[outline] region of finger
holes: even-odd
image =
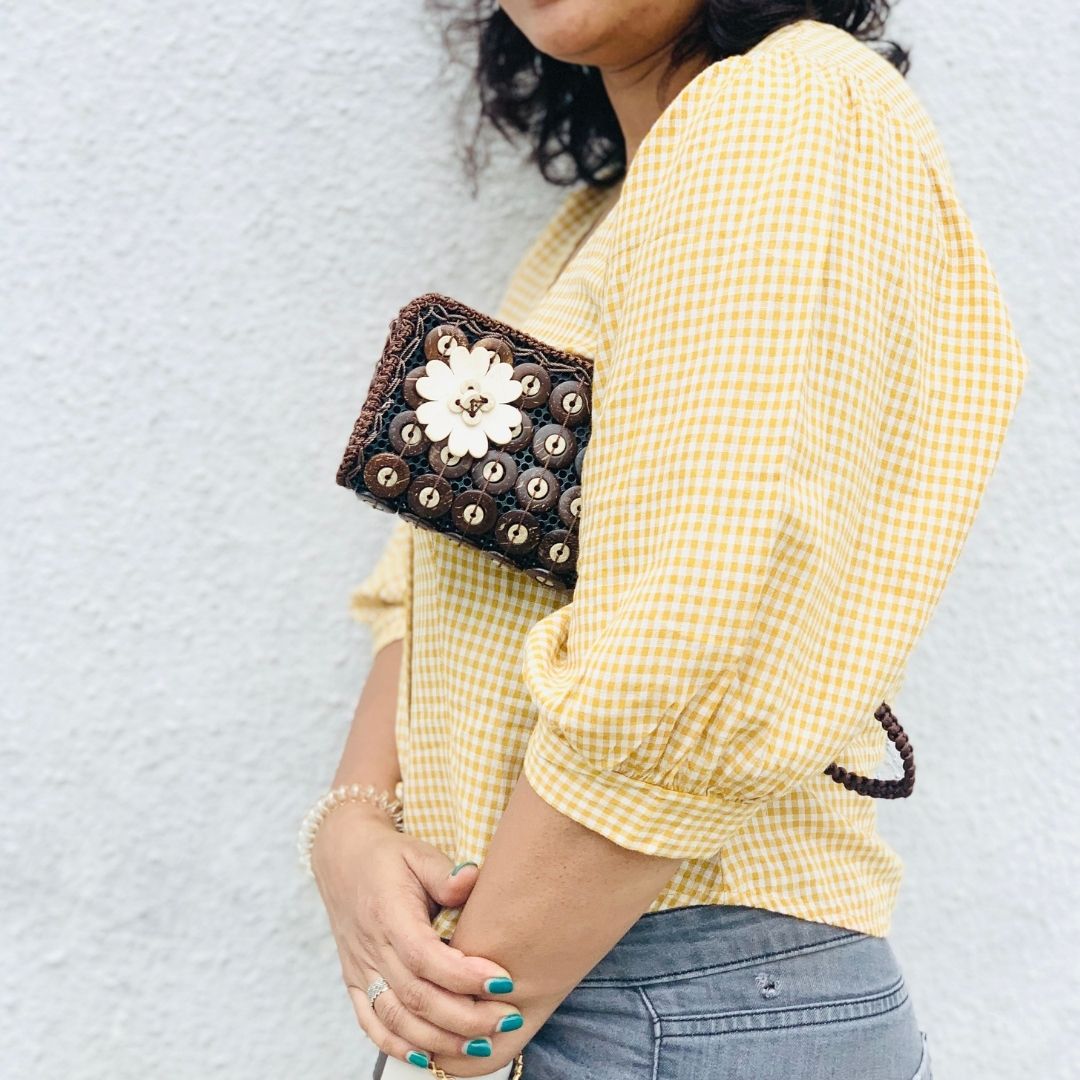
[[[384,924],[383,930],[399,961],[413,977],[434,983],[453,993],[480,996],[510,994],[514,988],[512,978],[505,968],[483,957],[467,955],[443,940],[429,923],[414,919],[393,919]]]
[[[487,1033],[466,1037],[446,1030],[412,1013],[401,1001],[393,988],[378,995],[372,1008],[382,1025],[392,1034],[399,1037],[410,1046],[420,1047],[430,1055],[442,1056],[467,1054],[474,1057],[486,1057],[491,1055],[492,1049],[491,1037]]]
[[[383,1023],[375,1012],[367,997],[366,990],[351,985],[347,987],[357,1020],[364,1033],[375,1046],[387,1055],[426,1069],[432,1055],[423,1049],[411,1045],[400,1036],[390,1031]],[[376,1000],[376,1004],[383,997],[391,991],[384,991]]]
[[[379,958],[379,969],[393,988],[396,1000],[411,1014],[428,1022],[441,1031],[449,1032],[464,1039],[489,1037],[499,1032],[513,1030],[523,1025],[522,1016],[511,1001],[478,1000],[471,995],[454,993],[428,980],[415,977],[391,950]],[[400,1033],[407,1036],[403,1029]]]
[[[346,982],[359,982],[351,977],[353,970],[363,965],[382,969],[380,962],[385,955],[392,955],[410,974],[410,978],[423,978],[442,986],[451,993],[470,997],[490,994],[491,979],[502,980],[496,985],[505,986],[509,977],[504,968],[484,958],[467,955],[441,938],[426,917],[419,897],[406,896],[393,904],[381,900],[367,918],[357,918],[352,934],[339,937],[339,946]]]
[[[441,850],[427,843],[417,843],[406,848],[403,853],[405,862],[416,877],[427,895],[443,907],[459,907],[465,903],[477,880],[478,868],[475,862],[465,861],[455,865]]]

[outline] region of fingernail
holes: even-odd
[[[426,1054],[414,1050],[409,1052],[406,1057],[408,1062],[418,1067],[426,1069],[429,1064],[429,1059]]]
[[[495,977],[487,979],[484,983],[484,989],[487,993],[498,994],[505,994],[513,991],[513,981],[508,977]]]
[[[467,866],[479,866],[475,861],[467,861],[457,864],[451,871],[450,876],[454,876],[462,869]]]
[[[475,1038],[466,1042],[463,1047],[464,1054],[471,1056],[491,1056],[492,1052],[492,1044],[489,1038]]]
[[[523,1026],[523,1016],[519,1013],[512,1013],[501,1017],[496,1026],[496,1032],[505,1032],[518,1029]]]

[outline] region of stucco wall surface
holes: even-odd
[[[369,569],[390,523],[335,487],[332,476],[392,312],[408,296],[440,288],[482,307],[494,304],[511,267],[560,196],[501,150],[475,201],[457,169],[451,107],[457,76],[443,74],[439,41],[417,6],[360,0],[184,0],[0,4],[0,315],[3,562],[0,733],[0,1076],[14,1080],[256,1080],[364,1076],[371,1054],[352,1018],[317,895],[294,864],[297,821],[330,777],[370,657],[364,631],[347,619],[347,589]],[[999,470],[952,582],[913,660],[897,711],[920,746],[917,797],[881,808],[882,825],[908,865],[893,936],[943,1079],[1068,1078],[1079,1058],[1076,731],[1078,611],[1078,326],[1076,6],[1059,0],[1033,10],[1000,0],[904,0],[892,32],[914,47],[911,80],[942,130],[963,199],[996,265],[1033,366]]]

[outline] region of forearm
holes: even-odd
[[[462,912],[451,943],[467,953],[483,955],[506,967],[514,978],[513,1002],[523,1011],[524,1027],[494,1038],[496,1054],[503,1058],[525,1045],[568,993],[611,948],[650,905],[682,861],[656,857],[622,848],[554,810],[531,789],[522,773],[503,814],[473,890]],[[459,1066],[475,1073],[475,1062],[440,1063],[449,1073]]]
[[[384,646],[375,654],[370,671],[355,708],[352,722],[333,782],[334,786],[354,783],[371,784],[392,794],[396,783],[401,777],[395,742],[395,725],[398,683],[402,656],[402,641],[396,640]]]

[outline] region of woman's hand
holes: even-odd
[[[492,1039],[504,1017],[518,1015],[513,1005],[485,988],[488,979],[510,979],[505,968],[480,956],[470,956],[444,942],[430,924],[440,907],[462,906],[476,881],[478,868],[468,863],[453,876],[451,861],[434,846],[397,831],[388,815],[373,804],[354,802],[337,807],[322,823],[314,846],[312,864],[339,951],[343,976],[361,1027],[378,1048],[399,1059],[409,1060],[409,1053],[453,1058],[468,1053],[466,1045],[475,1040],[473,1049],[492,1051]],[[366,987],[381,975],[391,988],[378,995],[374,1007],[367,1000]],[[467,1060],[477,1063],[476,1073],[490,1072],[492,1057],[472,1054]]]

